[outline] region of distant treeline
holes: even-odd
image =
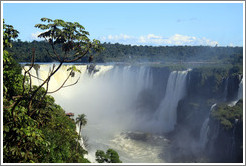
[[[146,61],[150,62],[161,61],[166,61],[170,62],[175,61],[205,61],[212,62],[235,63],[243,63],[243,47],[221,47],[199,46],[136,46],[117,44],[103,43],[102,45],[105,49],[100,53],[95,54],[93,53],[89,54],[94,56],[94,62],[123,62]],[[35,62],[52,62],[55,60],[47,52],[52,52],[51,46],[45,41],[39,41],[25,42],[18,40],[13,42],[13,47],[8,50],[15,60],[19,62],[27,62],[31,61],[32,49],[35,48]],[[89,53],[86,57],[82,58],[80,62],[88,62]],[[62,52],[58,46],[57,53],[61,54]]]

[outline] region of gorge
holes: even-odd
[[[225,105],[231,108],[237,107],[242,110],[242,104],[243,92],[243,80],[242,76],[233,70],[214,66],[210,67],[177,68],[177,69],[167,66],[161,66],[150,64],[98,64],[92,70],[88,70],[89,64],[75,64],[76,68],[82,72],[77,72],[66,84],[72,84],[79,78],[78,83],[70,87],[62,89],[52,95],[55,99],[57,104],[61,105],[67,112],[72,112],[76,115],[85,113],[88,119],[88,124],[82,130],[82,136],[88,137],[87,145],[88,143],[88,159],[95,162],[95,153],[97,149],[104,149],[113,148],[118,152],[123,162],[135,163],[174,162],[242,162],[242,143],[243,121],[236,116],[231,115],[230,124],[233,123],[229,128],[223,129],[225,123],[220,123],[220,117],[217,113],[219,108]],[[65,64],[61,68],[52,78],[49,85],[49,91],[56,90],[63,82],[69,74],[68,69],[73,64]],[[32,69],[31,74],[36,77],[42,79],[46,78],[53,65],[49,63],[47,64],[38,64],[37,67]],[[216,142],[224,136],[223,144],[215,146]],[[33,78],[33,84],[40,85],[40,80]]]

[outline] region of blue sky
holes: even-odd
[[[36,36],[42,31],[34,27],[34,24],[41,23],[40,18],[45,17],[53,19],[62,19],[66,21],[78,22],[85,27],[90,33],[90,39],[98,39],[102,42],[106,42],[139,45],[208,45],[233,46],[243,46],[243,3],[3,3],[3,17],[6,23],[14,26],[20,33],[19,38],[24,41],[28,41],[37,40]]]

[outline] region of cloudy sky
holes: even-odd
[[[36,37],[42,31],[34,27],[34,24],[41,23],[40,18],[45,17],[53,19],[62,19],[65,21],[78,22],[85,27],[90,33],[90,39],[98,39],[102,42],[118,43],[136,45],[151,45],[155,46],[164,45],[209,45],[213,46],[217,44],[221,46],[243,46],[243,3],[182,3],[167,3],[162,2],[155,3],[151,2],[131,3],[114,3],[110,2],[106,3],[86,3],[81,1],[76,3],[67,2],[59,3],[12,3],[6,2],[2,4],[3,10],[3,14],[6,24],[11,24],[20,32],[19,37],[22,41],[40,40]]]

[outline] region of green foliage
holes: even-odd
[[[223,128],[226,130],[232,129],[234,126],[235,119],[238,119],[241,123],[243,120],[243,103],[241,99],[236,105],[232,107],[228,106],[225,104],[219,104],[211,113],[211,115],[215,120],[219,121]]]
[[[97,52],[103,49],[104,48],[100,45],[100,41],[96,40],[90,41],[89,37],[89,32],[85,31],[85,28],[77,22],[71,23],[73,22],[66,22],[60,19],[56,19],[54,20],[47,18],[41,18],[41,21],[46,23],[42,24],[36,24],[35,27],[46,31],[42,33],[37,37],[44,38],[52,47],[53,53],[53,57],[54,57],[58,58],[56,60],[63,63],[64,62],[73,62],[78,60],[83,57],[87,53],[92,51]],[[57,45],[61,48],[61,52],[65,53],[63,55],[59,54],[56,53],[55,46],[58,46]]]
[[[160,46],[156,47],[150,46],[136,46],[116,44],[105,43],[100,46],[106,48],[99,52],[97,56],[95,50],[91,52],[94,56],[94,61],[97,62],[155,62],[171,62],[180,63],[177,65],[186,65],[181,62],[192,62],[187,64],[189,66],[193,65],[198,66],[203,64],[198,62],[206,62],[205,66],[214,65],[213,63],[227,65],[237,65],[242,66],[243,60],[243,47],[219,47],[197,46]],[[53,57],[53,59],[48,55],[47,50],[52,53],[52,49],[48,42],[41,41],[39,42],[35,41],[31,42],[23,42],[19,41],[13,43],[13,48],[9,49],[9,52],[13,55],[15,59],[21,62],[25,62],[30,60],[30,54],[26,50],[36,47],[36,61],[43,62],[51,62],[55,60]],[[62,44],[56,44],[56,48],[55,50],[57,54],[62,54]],[[89,55],[87,53],[84,57],[79,60],[81,62],[88,62]],[[96,44],[94,48],[98,47]]]
[[[119,158],[119,157],[118,153],[114,150],[112,149],[108,149],[105,155],[105,152],[101,150],[97,150],[95,154],[96,156],[96,161],[99,163],[122,163],[122,162]]]
[[[48,162],[52,163],[67,162],[90,162],[82,157],[87,153],[80,145],[75,151],[76,143],[77,143],[76,139],[78,136],[75,126],[75,122],[67,117],[64,110],[59,106],[54,103],[53,97],[47,95],[43,101],[42,105],[39,105],[32,114],[31,117],[26,107],[25,109],[25,102],[20,103],[14,110],[8,109],[7,106],[11,105],[13,102],[5,99],[4,106],[5,107],[4,112],[4,162]],[[44,88],[37,97],[45,92]]]
[[[83,126],[87,124],[87,119],[85,117],[87,116],[85,114],[81,114],[77,116],[79,117],[76,118],[76,123],[80,125],[78,126]]]
[[[7,98],[12,98],[12,97],[17,95],[21,92],[22,88],[21,84],[22,86],[23,77],[21,74],[21,68],[19,64],[14,61],[14,59],[10,56],[6,50],[4,50],[4,55],[3,72],[3,80],[4,80],[3,84],[5,93]]]
[[[100,150],[97,150],[95,154],[96,156],[96,161],[99,163],[103,163],[107,161],[107,157],[104,151]]]
[[[223,93],[223,84],[225,80],[229,75],[229,69],[231,69],[227,66],[222,67],[220,66],[212,66],[214,67],[208,66],[204,66],[202,67],[198,67],[193,69],[190,73],[191,74],[190,78],[191,80],[189,81],[195,83],[191,85],[189,85],[190,91],[190,92],[195,94],[199,94],[205,97],[205,96],[213,98],[214,97],[219,94]]]
[[[4,154],[4,162],[38,162],[43,153],[47,153],[47,147],[49,143],[47,140],[45,140],[41,130],[40,131],[40,126],[44,124],[46,120],[46,118],[42,112],[39,117],[37,114],[35,119],[28,114],[28,110],[25,106],[25,102],[23,102],[14,108],[10,106],[12,106],[14,102],[13,100],[6,99],[4,95],[4,111],[3,115],[4,127],[3,146],[4,146],[3,150]],[[40,116],[44,116],[41,119]]]
[[[73,78],[75,74],[75,72],[77,72],[81,73],[81,71],[79,69],[78,70],[74,64],[73,66],[68,68],[67,71],[71,71],[70,74]]]
[[[7,48],[12,47],[12,42],[11,44],[12,39],[14,39],[18,37],[18,31],[14,29],[12,25],[6,25],[3,19],[3,48],[4,46],[3,55],[3,79],[5,80],[4,83],[3,88],[4,86],[4,94],[8,95],[7,98],[11,98],[11,97],[16,95],[20,92],[21,88],[19,88],[21,84],[23,77],[19,74],[21,73],[20,66],[18,63],[17,64],[6,49]]]
[[[85,117],[87,116],[85,114],[81,114],[77,116],[79,117],[76,118],[76,124],[80,125],[79,126],[79,130],[78,139],[76,147],[76,150],[78,146],[78,142],[80,138],[82,126],[85,126],[87,123],[87,119]]]
[[[14,28],[12,25],[5,24],[4,18],[3,20],[3,45],[4,49],[8,47],[12,47],[12,42],[11,44],[12,39],[14,39],[18,37],[18,33],[20,33],[15,29]]]
[[[84,157],[83,156],[87,153],[83,148],[79,146],[78,152],[76,152],[75,147],[77,142],[76,139],[78,136],[76,129],[75,122],[71,119],[65,115],[65,111],[58,105],[54,104],[53,103],[49,108],[52,113],[50,118],[48,122],[42,129],[43,134],[46,136],[46,140],[50,142],[49,147],[48,145],[49,151],[44,157],[41,162],[55,163],[68,162],[81,162],[85,161]]]
[[[3,98],[3,163],[16,163],[61,162],[89,162],[83,155],[87,153],[80,145],[75,149],[77,142],[78,135],[76,131],[75,122],[67,117],[64,110],[59,105],[55,104],[55,101],[53,97],[47,95],[47,90],[40,86],[32,86],[27,80],[31,80],[31,77],[24,77],[21,73],[20,65],[13,59],[6,49],[7,47],[11,47],[11,40],[16,37],[18,31],[14,30],[12,26],[4,24],[4,57],[3,64],[4,68],[3,75],[3,91],[4,89]],[[40,66],[32,64],[32,65],[36,70]],[[76,71],[76,69],[71,69]]]
[[[232,76],[234,75],[243,74],[243,65],[235,64],[237,65],[233,65],[233,66],[229,71],[229,75],[233,75]]]

